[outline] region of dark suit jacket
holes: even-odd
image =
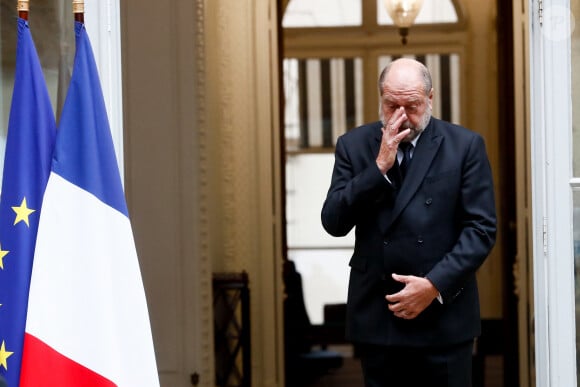
[[[335,236],[345,236],[354,226],[356,236],[354,253],[350,262],[351,269],[347,305],[347,338],[355,342],[389,345],[418,346],[447,345],[472,339],[480,334],[479,300],[475,274],[495,243],[496,221],[492,177],[483,139],[477,134],[462,127],[432,118],[419,139],[404,182],[397,184],[397,165],[387,174],[394,183],[389,183],[381,173],[376,164],[382,133],[380,122],[362,126],[352,130],[338,139],[331,185],[322,210],[322,223],[327,232]],[[442,294],[443,305],[436,300],[414,320],[397,319],[389,309],[383,295],[397,292],[402,286],[391,279],[391,273],[427,277]]]

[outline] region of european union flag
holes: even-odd
[[[23,19],[18,19],[18,32],[15,79],[8,129],[0,206],[0,374],[5,377],[10,387],[17,387],[19,383],[31,272],[42,200],[50,171],[52,155],[56,132],[56,124],[46,85],[27,21]]]

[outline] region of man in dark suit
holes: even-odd
[[[0,387],[7,387],[7,384],[5,380],[1,374],[0,376]]]
[[[476,271],[486,258],[495,242],[496,222],[492,176],[483,139],[472,131],[431,117],[433,91],[429,70],[419,62],[409,59],[398,59],[384,69],[379,80],[381,121],[356,128],[338,138],[331,184],[322,211],[322,224],[330,235],[345,236],[354,226],[356,239],[350,274],[347,307],[347,338],[358,346],[366,387],[471,387],[471,362],[473,339],[481,333]]]

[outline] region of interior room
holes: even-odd
[[[483,332],[473,346],[473,385],[484,387],[577,386],[577,315],[580,311],[580,248],[580,198],[578,117],[580,32],[576,25],[580,9],[579,0],[508,1],[450,0],[404,0],[417,8],[411,22],[389,11],[400,0],[110,0],[86,0],[85,23],[94,48],[143,279],[160,383],[162,387],[211,386],[254,386],[275,387],[363,386],[357,349],[344,338],[345,306],[354,235],[333,238],[321,228],[320,213],[330,182],[337,138],[357,126],[379,120],[377,79],[383,67],[398,57],[414,58],[429,67],[433,80],[433,116],[470,128],[484,139],[493,175],[498,228],[495,246],[477,273]],[[55,112],[59,112],[74,53],[69,0],[35,0],[31,5],[30,22]],[[2,87],[0,150],[4,152],[15,65],[15,1],[1,1]]]

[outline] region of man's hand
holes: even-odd
[[[388,308],[393,312],[395,316],[405,319],[413,319],[429,306],[434,299],[438,296],[439,292],[429,280],[421,277],[392,274],[394,280],[405,284],[404,289],[394,294],[384,296],[389,303]]]
[[[387,123],[382,123],[386,126],[382,128],[382,138],[380,147],[376,162],[379,169],[384,176],[390,168],[391,169],[394,164],[396,157],[399,143],[410,133],[410,129],[405,129],[399,133],[400,126],[407,120],[407,116],[403,107],[401,107],[394,112]]]

